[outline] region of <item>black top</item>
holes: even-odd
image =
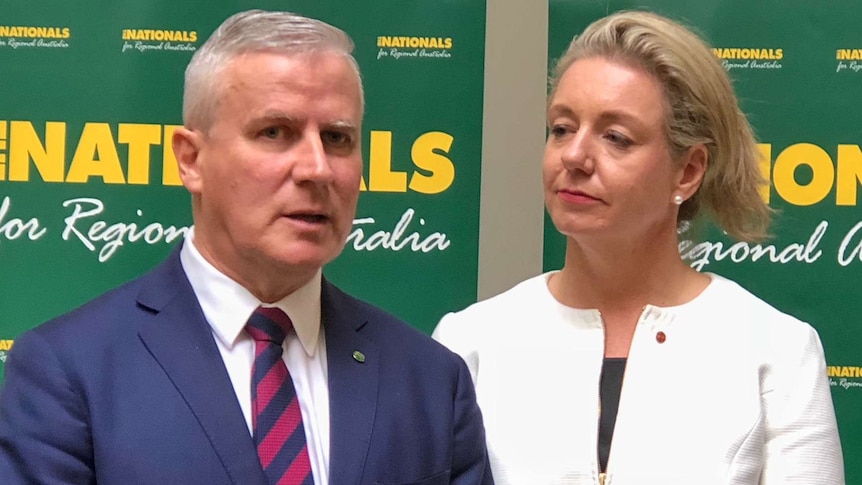
[[[598,442],[598,454],[601,473],[606,471],[609,453],[618,410],[623,377],[626,364],[626,358],[604,358],[600,383],[600,412]]]

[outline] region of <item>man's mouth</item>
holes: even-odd
[[[329,219],[329,217],[323,214],[311,213],[294,213],[287,216],[288,218],[308,223],[318,224],[327,222]]]

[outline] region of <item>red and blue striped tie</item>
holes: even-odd
[[[292,380],[282,358],[284,337],[292,330],[292,322],[284,312],[277,308],[258,307],[247,322],[246,330],[255,342],[255,358],[252,371],[252,410],[253,436],[261,464],[271,485],[314,485],[301,413]]]

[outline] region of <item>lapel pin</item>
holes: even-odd
[[[366,358],[364,354],[361,352],[357,350],[358,351],[354,351],[352,355],[354,359],[355,360],[360,363],[364,363]]]
[[[656,341],[661,344],[665,342],[667,337],[666,338],[666,334],[662,331],[658,331],[656,335]]]

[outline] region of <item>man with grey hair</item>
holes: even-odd
[[[194,226],[181,246],[155,270],[19,337],[7,360],[5,384],[0,394],[0,478],[12,484],[377,484],[491,484],[483,429],[469,374],[462,359],[383,311],[343,293],[322,277],[321,267],[341,253],[355,213],[361,175],[362,86],[350,39],[343,31],[319,21],[284,12],[247,11],[228,18],[193,57],[186,71],[182,127],[175,132],[172,141],[184,187],[191,193]]]

